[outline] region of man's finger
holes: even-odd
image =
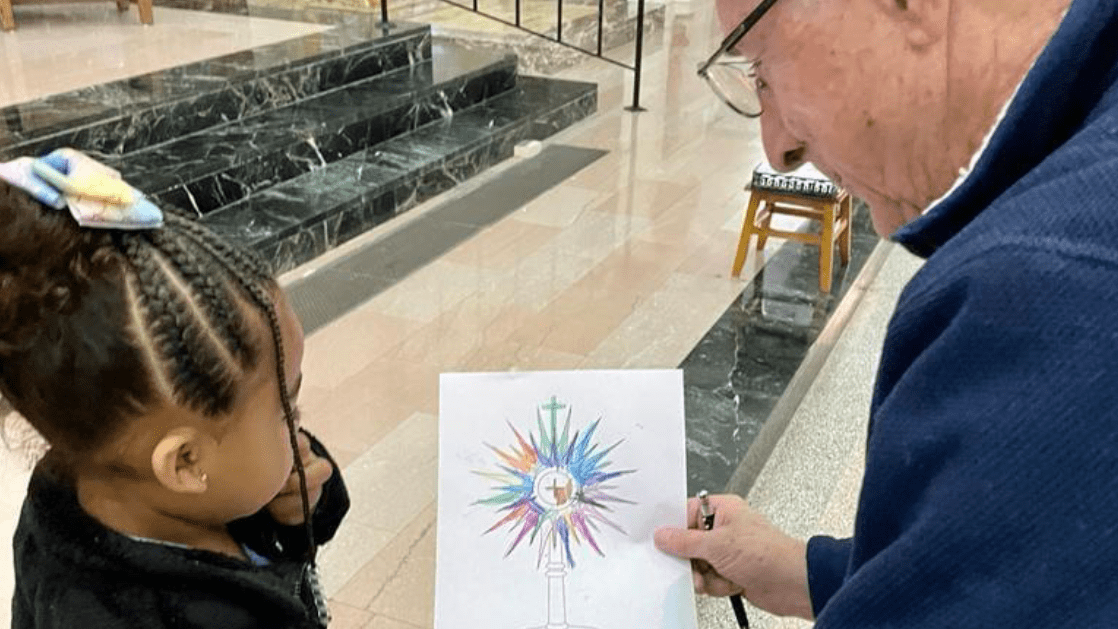
[[[743,589],[738,585],[726,579],[720,575],[714,572],[709,572],[701,575],[703,583],[701,592],[710,596],[724,597],[742,593]]]
[[[708,505],[716,517],[716,523],[720,524],[726,522],[726,514],[738,512],[743,501],[741,497],[735,494],[718,494],[708,496]],[[693,497],[688,500],[687,507],[687,522],[689,528],[702,529],[700,499]]]
[[[696,592],[707,596],[722,597],[740,593],[742,589],[714,572],[693,572],[693,578],[694,588]]]
[[[656,547],[663,552],[676,557],[690,559],[707,559],[707,546],[709,542],[709,532],[667,527],[656,531],[654,537]]]
[[[693,497],[688,499],[687,506],[687,524],[688,528],[697,529],[702,528],[700,520],[700,502],[697,498]]]

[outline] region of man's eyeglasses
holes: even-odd
[[[735,111],[744,116],[752,118],[760,117],[763,110],[758,92],[758,79],[754,70],[755,62],[744,59],[732,51],[749,31],[776,2],[776,0],[763,0],[722,42],[719,48],[706,62],[699,66],[698,73],[707,83],[719,98]]]

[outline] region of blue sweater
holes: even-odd
[[[943,202],[895,235],[896,240],[928,261],[901,294],[887,333],[871,411],[864,482],[852,539],[813,538],[808,545],[809,586],[819,629],[897,627],[1118,628],[1118,0],[1075,0],[1062,24],[1026,78],[971,176]]]

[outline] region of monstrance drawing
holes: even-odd
[[[488,497],[477,500],[474,504],[491,506],[504,515],[485,534],[509,525],[509,535],[513,537],[504,555],[508,557],[526,537],[529,546],[538,542],[537,570],[547,556],[545,574],[547,581],[547,623],[538,629],[588,629],[568,624],[565,588],[567,574],[576,567],[571,541],[577,546],[585,542],[603,558],[601,525],[606,525],[626,536],[626,530],[609,518],[610,503],[636,504],[616,495],[617,486],[608,482],[637,470],[610,470],[611,462],[606,458],[623,440],[601,450],[594,437],[602,418],[597,419],[582,431],[570,434],[572,409],[552,396],[548,403],[536,406],[536,422],[539,438],[529,429],[527,441],[512,423],[508,423],[517,441],[507,451],[485,444],[498,456],[497,471],[474,471],[479,475],[495,482]],[[561,434],[558,429],[558,412],[567,409]],[[549,422],[545,422],[541,409],[549,414]]]

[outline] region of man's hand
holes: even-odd
[[[753,604],[774,614],[812,619],[812,609],[807,579],[806,560],[806,544],[779,531],[762,516],[751,510],[743,499],[735,495],[710,496],[710,503],[715,512],[715,525],[711,531],[700,530],[699,500],[692,497],[688,504],[688,529],[662,528],[655,533],[655,544],[664,553],[691,560],[696,592],[715,596],[743,595]]]
[[[297,436],[300,458],[303,462],[307,486],[310,512],[313,512],[321,496],[323,485],[330,479],[334,472],[334,468],[330,461],[313,453],[310,446],[310,438],[300,431]],[[294,469],[280,492],[266,507],[273,519],[280,524],[290,526],[299,525],[304,522],[298,473]]]

